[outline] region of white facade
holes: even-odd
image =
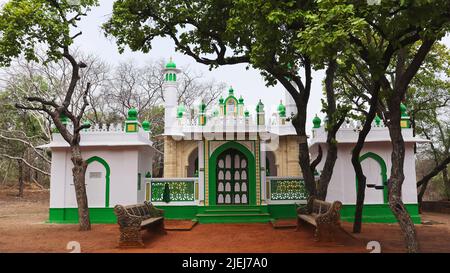
[[[392,145],[390,139],[388,128],[381,125],[374,125],[367,137],[364,147],[360,154],[362,167],[367,180],[368,186],[365,193],[365,204],[384,204],[387,197],[387,187],[386,182],[390,175],[392,163],[391,159]],[[337,133],[338,155],[330,183],[328,187],[327,201],[332,201],[339,200],[345,205],[352,205],[356,204],[356,175],[351,162],[352,150],[357,141],[358,135],[358,126],[351,124],[345,124]],[[427,141],[412,136],[412,128],[403,128],[402,132],[405,143],[405,157],[404,168],[405,178],[402,189],[402,196],[404,204],[417,204],[416,176],[414,146],[415,142],[422,142]],[[327,154],[326,133],[324,127],[313,129],[313,136],[310,147],[311,157],[313,159],[317,158],[319,145],[321,146],[323,153],[322,160],[317,167],[319,174],[323,168]]]
[[[152,143],[149,139],[149,133],[142,130],[133,133],[117,130],[103,130],[95,127],[81,133],[81,149],[83,158],[89,162],[86,173],[86,187],[88,198],[88,204],[90,208],[111,208],[118,204],[125,205],[141,203],[145,200],[145,177],[147,173],[152,173],[152,160],[156,150],[151,147]],[[60,134],[55,133],[51,143],[42,147],[52,149],[52,156],[50,198],[50,209],[77,208],[74,184],[73,183],[71,153],[67,143],[62,138]]]

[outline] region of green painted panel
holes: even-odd
[[[372,205],[368,204],[364,206],[363,213],[363,222],[368,223],[395,223],[397,222],[395,217],[387,204],[378,204]],[[296,206],[292,204],[293,205],[269,205],[269,212],[273,218],[277,219],[292,218],[296,218]],[[348,222],[353,222],[354,218],[355,209],[355,205],[343,205],[341,212],[341,220]],[[412,219],[415,224],[419,224],[421,221],[419,213],[417,204],[405,204],[406,208],[410,214]]]
[[[195,200],[195,192],[194,188],[195,184],[195,181],[175,181],[159,182],[151,181],[151,202],[163,202],[165,198],[163,198],[165,186],[167,184],[169,185],[170,195],[170,202],[193,201]]]
[[[78,224],[78,208],[49,208],[49,222],[51,223]],[[91,223],[97,224],[100,223],[116,223],[117,219],[114,213],[113,208],[89,208]]]
[[[270,178],[270,185],[271,183],[270,192],[270,200],[308,200],[308,193],[306,189],[305,184],[303,179],[287,178]]]
[[[208,219],[202,222],[258,222],[269,218],[278,219],[287,219],[296,217],[296,204],[284,204],[282,205],[254,206],[214,206],[208,207],[200,206],[156,206],[164,210],[166,219],[196,219],[196,215],[200,213],[221,214],[233,214],[233,218],[227,219],[223,221],[223,216],[217,215],[217,217]],[[396,220],[388,205],[384,204],[378,204],[376,205],[365,205],[363,212],[363,222],[368,223],[396,223]],[[74,224],[78,223],[78,210],[75,208],[51,208],[49,212],[49,223],[55,223]],[[115,223],[117,221],[112,208],[90,208],[91,223],[98,224]],[[341,211],[341,221],[352,222],[354,218],[355,205],[344,205]],[[414,223],[419,224],[421,221],[417,204],[405,204],[406,207],[412,218]],[[248,217],[243,217],[238,214],[254,214],[256,213],[263,214],[268,213],[270,217],[266,215],[252,215]],[[234,210],[241,210],[246,210],[241,213],[235,211]],[[256,209],[260,212],[251,211]]]
[[[271,214],[272,218],[279,219],[283,219],[296,218],[296,205],[294,204],[286,204],[284,205],[268,205],[268,209],[270,214]]]
[[[388,204],[368,204],[364,205],[363,212],[363,222],[370,223],[396,223],[397,221],[395,217],[392,213]],[[354,218],[355,210],[355,205],[343,205],[341,212],[341,220],[348,222],[353,222]],[[405,206],[415,224],[420,224],[421,222],[417,204],[405,204]]]
[[[177,219],[179,220],[184,219],[182,220],[191,219],[195,219],[196,217],[197,211],[199,207],[197,206],[157,206],[157,208],[162,209],[164,210],[164,214],[166,219]]]

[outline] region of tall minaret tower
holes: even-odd
[[[177,93],[177,77],[180,70],[176,68],[176,64],[173,61],[171,57],[169,62],[166,66],[164,72],[165,82],[163,88],[163,93],[165,104],[165,135],[171,135],[175,133],[175,128],[173,127],[177,125]]]

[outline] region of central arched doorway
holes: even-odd
[[[241,152],[232,148],[223,152],[218,156],[216,174],[216,201],[217,205],[249,205],[249,170],[247,157]]]
[[[209,205],[226,206],[242,205],[243,206],[249,205],[253,206],[256,205],[257,194],[256,183],[256,162],[254,154],[245,146],[235,141],[229,141],[215,149],[208,161],[209,170],[207,175],[208,187],[206,190],[206,197],[209,201]]]

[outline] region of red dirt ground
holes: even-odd
[[[15,198],[12,191],[2,190],[0,194],[0,252],[70,252],[66,248],[68,241],[76,241],[80,243],[82,252],[147,252],[151,253],[200,252],[218,252],[222,253],[235,252],[271,252],[275,253],[298,252],[369,252],[365,247],[368,241],[376,240],[381,242],[382,252],[405,252],[398,225],[376,224],[363,224],[363,233],[352,237],[344,234],[338,237],[337,243],[315,243],[312,237],[313,232],[312,228],[306,228],[297,232],[293,229],[274,229],[271,224],[198,224],[190,231],[173,231],[169,230],[167,235],[155,235],[143,232],[143,237],[145,244],[145,249],[133,249],[123,250],[116,247],[119,234],[117,225],[94,225],[90,232],[78,232],[78,225],[58,225],[44,223],[48,216],[48,192],[36,191],[27,191],[24,199]],[[423,252],[450,252],[450,215],[436,214],[425,214],[425,220],[432,220],[433,225],[416,225],[421,248]],[[178,225],[184,227],[187,223],[178,223],[171,221],[166,224],[173,226]],[[343,223],[344,229],[351,231],[351,224]]]

